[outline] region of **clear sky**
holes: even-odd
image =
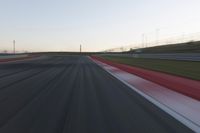
[[[82,44],[84,51],[97,51],[130,44],[141,40],[141,35],[144,33],[150,36],[155,35],[155,30],[160,28],[160,37],[168,35],[187,33],[200,32],[200,0],[0,0],[0,50],[6,49],[11,51],[12,47],[12,40],[15,39],[16,41],[17,50],[40,51],[79,51],[79,45]]]

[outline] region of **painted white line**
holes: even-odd
[[[170,115],[195,132],[200,133],[200,125],[199,121],[200,116],[199,107],[194,108],[194,106],[189,106],[191,105],[185,106],[183,104],[184,102],[181,103],[180,100],[184,100],[185,99],[189,102],[185,104],[190,104],[191,102],[195,103],[192,105],[200,105],[200,102],[193,99],[185,96],[176,92],[171,91],[170,93],[172,93],[175,95],[169,95],[167,99],[162,100],[165,94],[159,96],[158,93],[146,93],[135,87],[129,82],[132,77],[132,81],[134,77],[136,78],[135,80],[140,82],[141,81],[139,77],[138,76],[138,80],[135,75],[131,76],[129,76],[133,74],[128,74],[128,73],[118,69],[118,68],[113,67],[106,64],[90,58],[89,56],[90,59],[101,67],[106,71],[116,78],[129,87],[139,94],[152,103]],[[175,103],[174,104],[173,98],[171,101],[170,96],[175,96],[176,100],[179,102]],[[170,90],[169,89],[165,89],[164,91]],[[196,120],[195,117],[190,117],[192,116],[196,116]],[[187,112],[187,111],[191,111],[192,112]],[[164,88],[163,86],[162,90]],[[123,77],[121,76],[124,75]],[[160,93],[161,94],[164,92]],[[177,105],[177,109],[176,107]]]

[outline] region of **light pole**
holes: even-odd
[[[145,47],[148,47],[148,39],[146,34],[145,37]]]
[[[145,34],[143,32],[142,37],[141,49],[142,48],[144,48],[145,40]]]
[[[156,31],[156,45],[160,44],[159,43],[159,35],[160,29],[157,28]]]
[[[82,45],[80,45],[80,54],[82,51]]]
[[[16,41],[14,39],[13,41],[13,52],[15,55],[15,45]]]

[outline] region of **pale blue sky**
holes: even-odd
[[[187,33],[200,32],[200,0],[0,0],[0,50],[6,49],[11,51],[12,47],[12,40],[16,39],[17,50],[40,51],[79,51],[79,44],[83,44],[83,51],[97,51],[125,45],[132,44],[141,40],[141,36],[144,32],[151,39],[155,33],[155,29],[160,29],[160,39],[166,35],[169,35]]]

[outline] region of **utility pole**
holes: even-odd
[[[82,51],[82,45],[80,45],[80,54]]]
[[[15,55],[15,45],[16,41],[14,39],[13,41],[13,52]]]

